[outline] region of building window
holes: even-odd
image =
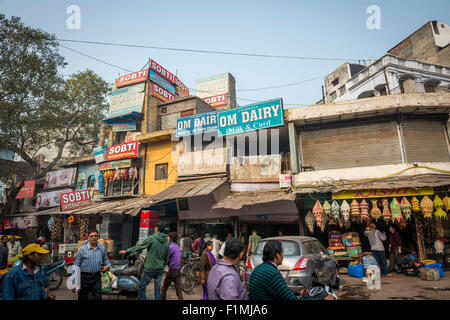
[[[194,115],[194,109],[189,109],[191,110],[182,111],[181,113],[181,117],[185,117],[187,116]]]
[[[168,163],[162,163],[164,164],[159,164],[155,165],[155,180],[164,180],[168,179]]]
[[[427,93],[432,93],[436,92],[436,86],[431,84],[425,84],[424,86],[426,94]]]
[[[342,95],[346,93],[346,88],[347,87],[343,86],[339,89],[339,94]]]
[[[385,86],[381,88],[380,87],[379,92],[380,96],[382,96],[387,95],[387,91]]]
[[[332,81],[333,86],[335,86],[339,84],[339,78],[336,78],[336,79]]]

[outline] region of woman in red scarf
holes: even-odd
[[[202,300],[208,300],[207,280],[208,278],[209,272],[214,265],[216,264],[216,260],[214,256],[211,251],[212,251],[213,247],[213,242],[210,240],[206,242],[206,248],[203,252],[201,256],[199,268],[200,272],[200,281],[203,287],[203,296]]]

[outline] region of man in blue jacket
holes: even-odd
[[[52,294],[48,295],[44,289],[44,283],[39,264],[42,254],[47,254],[50,252],[42,248],[37,244],[30,244],[21,251],[22,257],[22,261],[19,265],[14,267],[11,271],[7,273],[3,281],[2,300],[42,300],[49,299],[54,300],[56,295]]]

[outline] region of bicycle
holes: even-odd
[[[192,257],[194,258],[185,259],[185,263],[182,267],[180,272],[181,274],[181,285],[182,289],[185,293],[189,293],[194,289],[195,285],[200,284],[200,281],[198,275],[200,261],[200,257]]]

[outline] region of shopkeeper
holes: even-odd
[[[371,250],[378,264],[378,266],[382,267],[382,274],[385,276],[391,276],[392,274],[388,272],[385,254],[384,246],[383,241],[387,240],[385,232],[382,233],[378,230],[376,228],[375,220],[371,220],[368,226],[364,232],[364,235],[368,237],[371,246]]]

